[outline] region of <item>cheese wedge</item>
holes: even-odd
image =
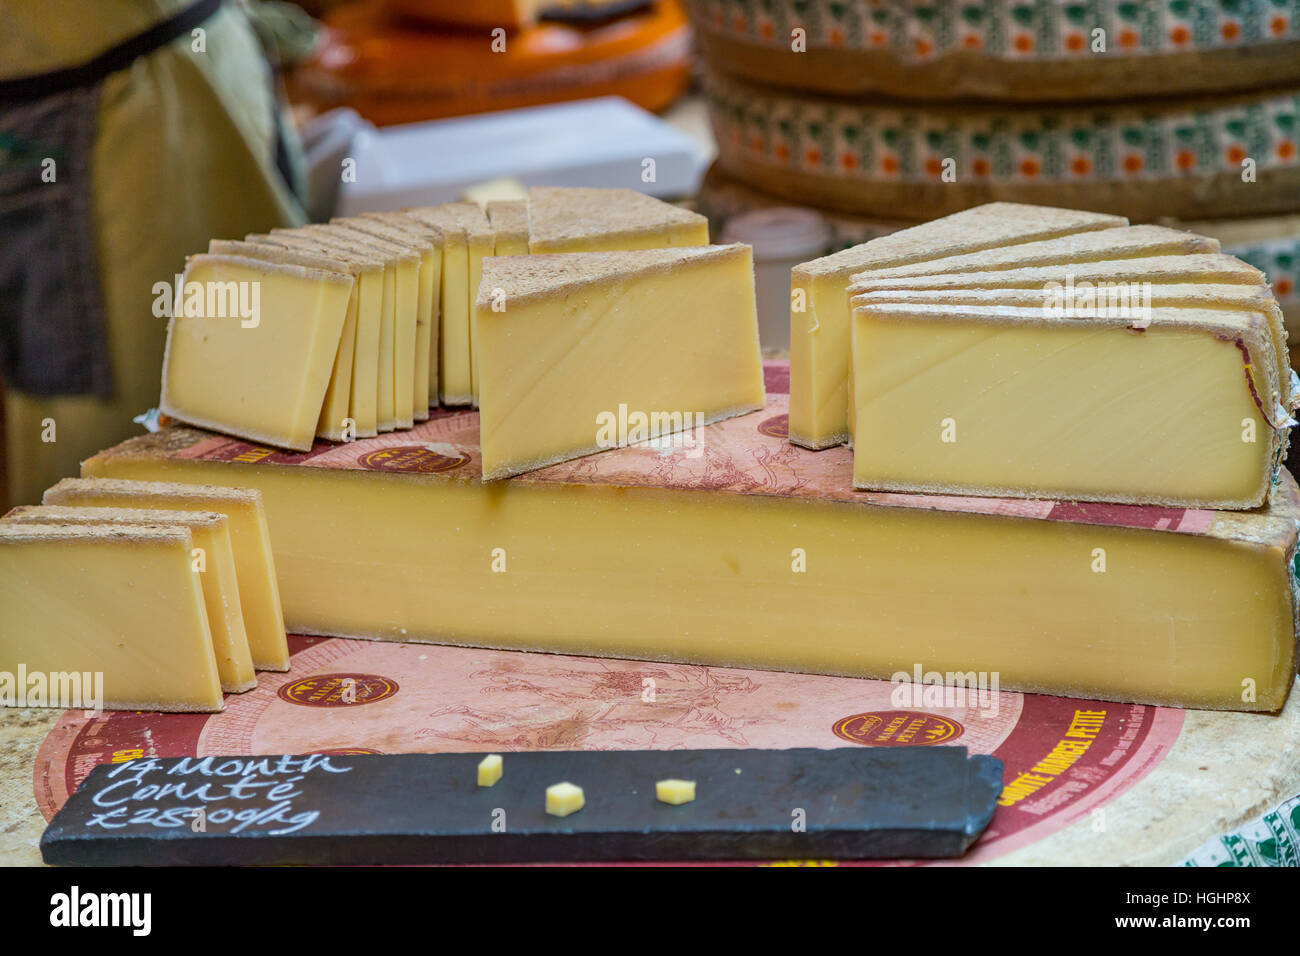
[[[752,256],[748,246],[735,245],[616,253],[588,253],[487,259],[476,310],[480,329],[483,389],[480,410],[483,477],[499,478],[638,441],[688,430],[763,407],[763,376],[754,300]]]
[[[1048,316],[1042,309],[995,306],[890,305],[881,303],[856,308],[853,329],[854,391],[857,402],[853,478],[856,489],[1243,509],[1264,504],[1285,447],[1286,414],[1265,402],[1278,391],[1277,363],[1267,322],[1257,313],[1188,309],[1151,309],[1141,324],[1123,317],[1092,318]]]
[[[419,207],[403,211],[415,221],[438,230],[443,235],[443,259],[441,273],[440,301],[441,329],[438,379],[441,391],[440,402],[447,405],[468,405],[473,403],[470,328],[470,237],[457,211],[456,204],[434,207]],[[475,238],[476,249],[480,241]]]
[[[486,203],[486,211],[494,236],[494,256],[510,256],[525,255],[529,253],[529,225],[528,202],[524,200],[497,200]]]
[[[208,253],[216,255],[238,256],[352,275],[354,279],[338,352],[317,425],[317,436],[339,442],[348,434],[348,423],[352,421],[350,413],[352,376],[355,360],[357,319],[360,287],[356,280],[361,272],[359,267],[341,260],[254,242],[213,239],[209,243]]]
[[[632,190],[552,187],[534,187],[529,190],[530,248],[531,253],[594,252],[704,246],[709,244],[708,221],[705,217]]]
[[[789,432],[791,442],[816,450],[849,441],[850,313],[846,291],[852,276],[874,269],[890,268],[998,247],[1031,242],[1127,225],[1123,217],[1011,203],[990,203],[889,235],[795,267],[791,277],[790,369],[791,381]]]
[[[228,693],[244,692],[256,686],[257,680],[249,648],[238,590],[238,581],[227,518],[222,513],[49,506],[21,506],[4,515],[0,523],[82,526],[146,525],[151,526],[180,526],[190,531],[193,547],[191,558],[201,580],[212,646],[222,690]]]
[[[103,706],[108,709],[214,712],[222,710],[222,695],[199,573],[192,567],[190,531],[185,527],[120,525],[98,527],[5,523],[0,526],[0,672],[103,675]],[[78,702],[49,700],[53,705],[89,706],[86,700]]]
[[[765,411],[705,427],[704,453],[633,446],[500,482],[475,481],[477,415],[454,411],[441,421],[438,471],[414,462],[406,474],[381,469],[365,456],[387,444],[382,437],[348,446],[352,461],[232,460],[229,447],[201,430],[173,428],[133,439],[86,462],[95,473],[256,486],[265,494],[289,625],[296,632],[887,678],[897,672],[998,673],[1001,689],[1214,709],[1275,711],[1295,684],[1296,613],[1292,570],[1300,505],[1294,481],[1283,471],[1269,508],[1250,512],[1215,512],[853,491],[851,454],[844,448],[813,452],[788,444],[778,428],[786,397],[770,393]],[[429,528],[444,529],[431,548]]]
[[[280,233],[275,235],[252,234],[245,238],[249,244],[264,245],[329,258],[338,262],[336,270],[355,275],[357,304],[356,335],[349,404],[349,416],[355,423],[355,436],[371,437],[378,433],[378,377],[385,271],[383,260],[359,254],[354,250],[300,236]]]
[[[311,448],[339,351],[354,283],[350,275],[241,257],[198,255],[189,258],[183,277],[184,296],[169,324],[163,367],[161,410],[170,417],[302,452]],[[232,307],[235,297],[254,309]]]
[[[236,567],[239,595],[251,657],[257,670],[286,671],[289,667],[289,657],[276,569],[270,546],[267,520],[260,493],[255,489],[147,481],[114,481],[97,479],[94,467],[82,465],[87,478],[62,480],[44,493],[43,502],[49,505],[191,512],[218,512],[227,516]]]

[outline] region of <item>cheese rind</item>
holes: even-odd
[[[222,710],[222,693],[200,578],[191,563],[192,536],[186,527],[118,525],[99,527],[0,523],[0,671],[54,674],[102,674],[106,709],[214,712]],[[58,705],[90,705],[84,702],[50,701]]]
[[[709,244],[708,221],[705,217],[632,190],[549,187],[533,187],[529,192],[530,251],[535,254],[569,252],[600,252],[702,246]]]
[[[497,200],[486,203],[486,211],[494,236],[494,256],[525,255],[529,253],[529,215],[528,202],[524,200]]]

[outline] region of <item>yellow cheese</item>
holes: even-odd
[[[701,246],[709,244],[708,221],[705,217],[632,190],[549,187],[534,187],[529,191],[530,249],[531,253],[596,252]]]
[[[188,259],[183,278],[183,295],[169,324],[163,368],[161,410],[170,417],[303,452],[311,448],[341,342],[354,282],[349,275],[240,257],[200,255]],[[236,295],[242,305],[233,307]]]
[[[696,796],[696,782],[676,779],[664,779],[656,782],[656,798],[661,802],[676,806],[695,801]]]
[[[547,814],[559,817],[566,817],[582,809],[585,804],[584,794],[582,788],[566,781],[549,786],[545,793],[545,809]]]
[[[981,250],[1126,225],[1122,217],[1010,203],[992,203],[890,234],[793,268],[791,282],[790,389],[789,435],[792,442],[814,450],[837,445],[849,440],[850,314],[846,290],[852,276],[870,270],[894,267]]]
[[[180,427],[138,437],[85,462],[87,473],[256,487],[265,495],[289,627],[298,632],[887,678],[920,663],[926,672],[998,672],[1001,689],[1235,710],[1277,710],[1295,681],[1295,613],[1291,567],[1300,512],[1295,482],[1283,472],[1270,508],[1254,512],[1160,512],[1135,528],[1105,525],[1084,506],[854,493],[848,450],[809,453],[767,433],[775,412],[770,395],[768,411],[706,428],[703,459],[631,447],[574,466],[488,484],[475,480],[471,465],[448,471],[363,471],[263,460],[195,460],[209,433]],[[465,413],[456,451],[475,456],[473,416]],[[1203,533],[1174,531],[1191,524]]]
[[[484,478],[499,478],[634,442],[691,429],[763,407],[764,396],[749,246],[734,245],[617,253],[597,253],[493,258],[488,261],[476,308],[481,341],[482,385],[480,424]]]
[[[1127,318],[1048,317],[1040,307],[897,305],[874,303],[856,309],[853,328],[854,390],[857,406],[854,445],[854,487],[875,490],[1123,502],[1236,509],[1256,507],[1265,501],[1284,439],[1274,428],[1274,407],[1261,408],[1260,397],[1277,394],[1277,367],[1267,324],[1259,314],[1197,309],[1151,309],[1145,330]]]
[[[358,254],[356,250],[302,236],[279,232],[273,235],[249,235],[247,242],[332,258],[339,262],[338,271],[346,271],[355,275],[357,288],[356,336],[349,405],[349,416],[355,423],[356,437],[372,437],[378,433],[378,376],[385,268],[382,260]]]
[[[441,231],[443,238],[443,259],[441,273],[440,304],[441,326],[438,382],[441,390],[440,403],[448,405],[470,405],[473,400],[471,365],[470,319],[469,315],[471,299],[469,288],[470,262],[469,237],[454,208],[448,206],[411,208],[405,211],[413,220]]]
[[[193,546],[192,561],[200,577],[215,660],[223,692],[238,693],[255,687],[257,682],[244,624],[238,589],[238,581],[227,518],[219,512],[191,512],[50,506],[24,506],[12,510],[1,519],[5,523],[86,526],[137,525],[184,527],[190,531]]]
[[[53,674],[102,674],[103,706],[108,709],[216,712],[222,710],[222,696],[200,578],[191,563],[192,538],[189,529],[177,526],[94,526],[0,524],[0,671]],[[48,701],[53,704],[87,704],[83,701]]]
[[[503,777],[503,760],[500,754],[491,754],[484,757],[477,766],[477,785],[481,787],[492,787]]]
[[[526,200],[496,200],[487,202],[486,211],[494,236],[494,256],[510,256],[525,255],[529,253],[529,223],[528,204]]]
[[[490,223],[480,207],[472,202],[449,205],[464,227],[467,241],[467,266],[468,270],[467,301],[470,329],[471,385],[472,404],[477,407],[479,403],[479,372],[475,301],[481,281],[484,259],[494,256],[494,237]]]
[[[160,482],[102,480],[96,476],[95,466],[88,463],[82,467],[87,479],[64,479],[44,493],[44,504],[149,510],[218,512],[227,516],[234,555],[241,608],[252,660],[257,670],[286,671],[290,666],[279,586],[261,494],[257,489]]]

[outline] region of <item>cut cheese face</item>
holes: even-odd
[[[438,381],[441,389],[440,402],[446,405],[470,405],[473,400],[470,343],[470,263],[469,236],[455,209],[449,206],[410,208],[404,212],[418,222],[438,230],[443,235],[443,258],[441,272],[440,303],[441,327]]]
[[[235,561],[240,601],[250,653],[256,670],[288,671],[289,657],[277,576],[260,492],[254,489],[157,482],[99,480],[92,464],[82,466],[87,478],[62,480],[44,493],[44,504],[51,505],[143,510],[219,512],[227,516]]]
[[[849,451],[811,452],[791,445],[768,427],[785,399],[770,394],[766,411],[706,427],[703,458],[635,446],[495,484],[473,480],[473,468],[397,474],[332,463],[314,467],[268,458],[255,463],[202,453],[210,434],[177,427],[131,440],[86,462],[93,473],[258,487],[265,494],[289,626],[295,632],[886,678],[918,663],[939,673],[998,672],[1002,689],[1214,709],[1275,711],[1295,683],[1295,612],[1292,571],[1299,507],[1295,482],[1283,471],[1269,508],[1245,513],[1079,506],[1068,503],[854,492]],[[477,416],[463,411],[440,423],[461,454],[474,461]],[[360,459],[385,442],[378,438],[349,449]],[[490,556],[499,547],[509,564],[499,574]],[[801,574],[791,568],[795,549],[807,557]],[[436,548],[429,545],[429,528],[443,529]]]
[[[1232,509],[1253,508],[1265,502],[1284,443],[1273,408],[1262,403],[1277,391],[1276,361],[1267,324],[1259,314],[1193,309],[1152,309],[1145,329],[1124,318],[1047,318],[1041,309],[1004,306],[936,306],[871,304],[855,312],[853,346],[855,394],[854,487],[872,490],[1118,502]]]
[[[214,712],[222,710],[222,695],[200,577],[191,564],[192,537],[187,527],[120,525],[97,527],[0,522],[0,669],[14,675],[22,668],[29,674],[103,674],[104,707],[108,709]]]
[[[532,253],[597,252],[704,246],[709,244],[708,221],[705,217],[632,190],[549,187],[530,188],[529,214],[530,224],[530,249]]]
[[[791,380],[789,434],[792,442],[814,450],[841,444],[850,439],[850,312],[846,290],[853,276],[867,271],[894,267],[978,251],[1128,225],[1123,217],[1010,203],[991,203],[879,238],[796,267],[791,272],[790,370]]]
[[[169,324],[163,368],[161,410],[170,417],[301,452],[311,448],[335,366],[355,281],[349,275],[241,257],[198,255],[188,259],[183,278],[184,296]]]
[[[486,211],[494,236],[494,256],[510,256],[525,255],[529,253],[529,221],[528,202],[524,200],[497,200],[486,203]]]
[[[122,525],[177,526],[188,529],[192,538],[191,560],[200,577],[214,654],[222,690],[228,693],[244,692],[256,686],[257,681],[247,639],[238,589],[238,579],[227,519],[223,514],[215,512],[189,512],[49,506],[24,506],[9,511],[0,521],[11,524],[38,524],[98,527]]]
[[[480,408],[483,477],[499,478],[646,439],[672,434],[763,407],[764,397],[753,288],[752,258],[747,245],[672,250],[489,258],[476,307],[480,331],[483,391]]]

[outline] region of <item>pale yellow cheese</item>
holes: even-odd
[[[240,602],[251,657],[257,670],[286,671],[290,664],[277,575],[261,493],[257,489],[163,482],[104,480],[96,476],[95,465],[83,463],[86,478],[62,480],[44,493],[44,504],[145,510],[218,512],[227,516],[236,569]]]
[[[440,303],[441,326],[438,381],[441,389],[440,402],[447,405],[468,405],[473,403],[471,362],[470,317],[471,294],[469,290],[470,260],[469,239],[466,229],[454,209],[449,206],[408,208],[405,213],[418,222],[438,229],[443,237],[443,259],[441,272]]]
[[[737,245],[618,253],[595,253],[489,258],[476,307],[481,343],[482,386],[480,417],[483,477],[499,478],[629,443],[688,430],[764,406],[763,377],[754,302],[752,259],[748,246]]]
[[[677,779],[664,779],[656,782],[656,798],[661,802],[676,806],[695,801],[696,796],[696,782]]]
[[[162,378],[161,410],[171,417],[254,440],[303,451],[311,448],[339,350],[354,282],[350,275],[246,258],[202,254],[188,259],[183,278],[184,295],[169,323]],[[229,304],[236,293],[257,307],[258,315],[246,318]]]
[[[474,305],[481,281],[484,259],[494,255],[494,237],[490,223],[480,207],[472,203],[450,205],[465,229],[467,244],[467,266],[468,270],[467,301],[470,329],[471,383],[472,404],[477,407],[479,403],[478,333],[476,325],[477,320]]]
[[[709,243],[708,221],[705,217],[632,190],[553,187],[532,187],[529,192],[530,251],[534,253],[597,252],[703,246]]]
[[[16,676],[21,666],[29,674],[65,674],[102,675],[103,705],[108,709],[216,712],[224,706],[199,573],[191,565],[192,536],[187,528],[175,526],[140,526],[82,527],[63,525],[0,524],[0,670]],[[75,702],[50,700],[46,703],[64,706]]]
[[[255,687],[257,682],[244,624],[235,562],[227,519],[222,513],[51,506],[24,506],[12,510],[0,519],[3,523],[84,526],[139,525],[184,527],[190,531],[193,546],[191,560],[200,577],[215,660],[223,692],[238,693]]]
[[[510,256],[525,255],[529,253],[529,223],[528,202],[524,200],[497,200],[487,202],[486,211],[494,236],[494,256]]]
[[[503,777],[503,760],[500,754],[489,754],[482,759],[477,767],[477,785],[481,787],[492,787]]]
[[[1041,309],[1006,306],[894,305],[874,302],[856,310],[853,329],[854,390],[857,407],[854,441],[854,486],[862,489],[1157,504],[1232,509],[1257,507],[1266,500],[1282,441],[1272,405],[1262,407],[1261,396],[1277,395],[1278,382],[1269,329],[1261,315],[1220,310],[1152,309],[1144,329],[1125,318],[1048,318]]]
[[[891,234],[793,268],[791,282],[790,376],[789,436],[792,442],[815,450],[841,444],[850,438],[850,313],[846,291],[852,276],[870,270],[888,268],[982,250],[1127,225],[1122,217],[1011,203],[991,203]]]
[[[547,787],[545,794],[545,810],[547,814],[559,817],[566,817],[582,809],[585,804],[584,793],[582,788],[568,782],[561,782]]]

